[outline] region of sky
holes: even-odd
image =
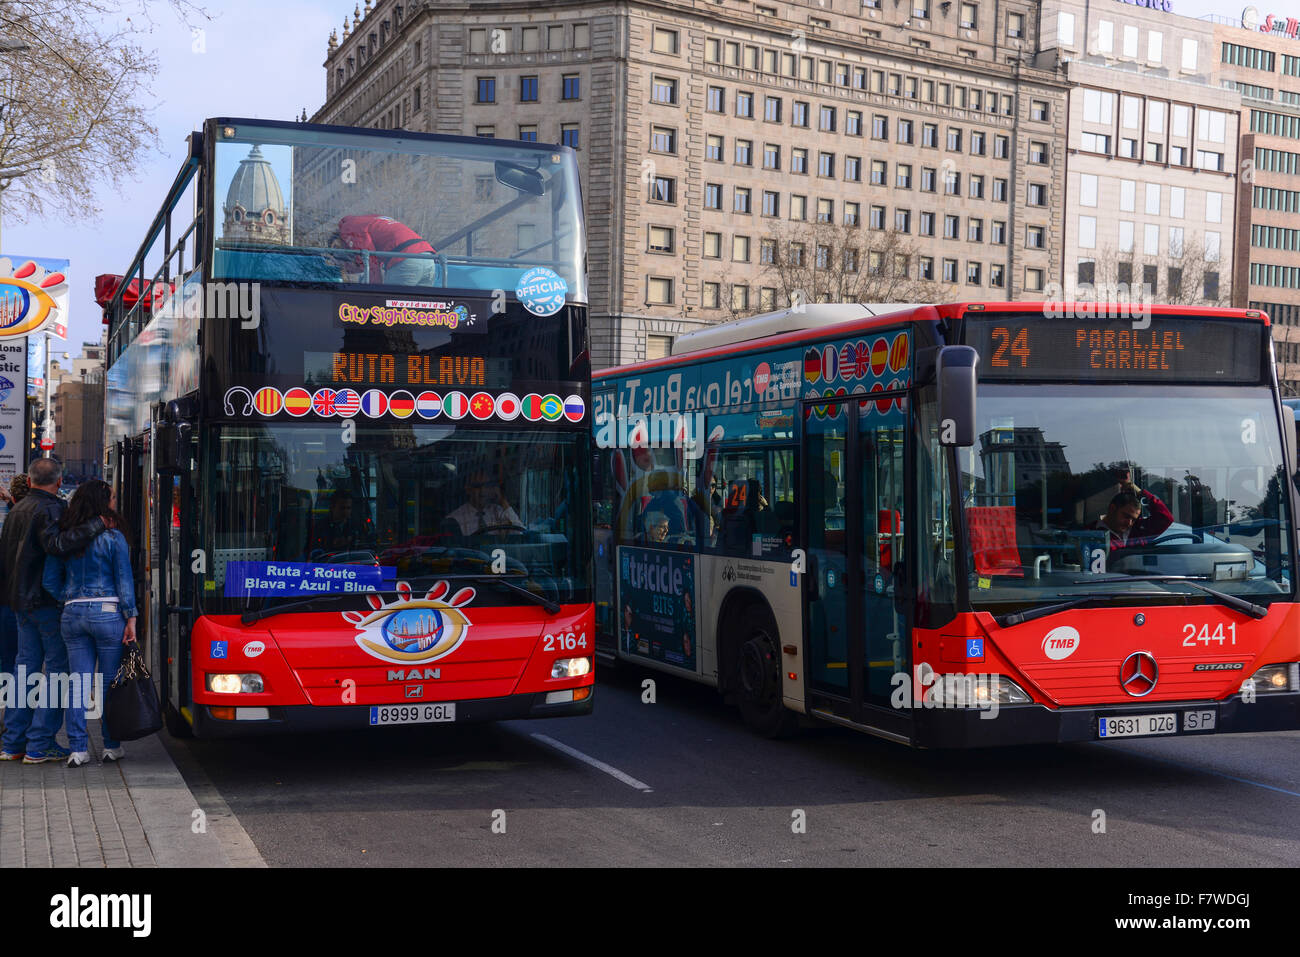
[[[304,108],[310,116],[323,104],[325,84],[324,62],[330,30],[341,30],[345,16],[350,17],[358,0],[208,0],[202,5],[212,19],[183,22],[165,2],[151,2],[153,29],[139,38],[142,45],[157,50],[161,66],[153,85],[154,120],[159,132],[160,150],[144,156],[135,181],[102,185],[97,196],[103,213],[95,221],[34,220],[24,224],[5,222],[3,254],[70,259],[71,310],[68,349],[75,357],[83,340],[99,340],[102,314],[93,301],[93,276],[124,271],[181,164],[186,136],[210,115],[289,120],[297,117]],[[1208,0],[1173,0],[1173,13],[1194,17],[1210,13],[1239,18],[1241,6]],[[1295,13],[1294,0],[1251,0],[1261,13]]]

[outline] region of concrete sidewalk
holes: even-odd
[[[126,757],[120,762],[100,763],[103,748],[99,721],[89,723],[92,763],[79,768],[69,768],[64,761],[33,765],[0,761],[0,867],[221,867],[266,865],[214,787],[199,785],[196,799],[166,748],[161,734],[125,744]]]

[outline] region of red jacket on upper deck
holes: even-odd
[[[1173,523],[1173,516],[1166,504],[1151,492],[1139,489],[1137,493],[1139,500],[1145,497],[1150,508],[1150,515],[1135,521],[1126,538],[1115,532],[1100,519],[1091,527],[1095,530],[1104,530],[1110,532],[1109,547],[1110,553],[1127,547],[1147,544],[1166,530]]]
[[[351,249],[387,252],[408,251],[414,253],[434,253],[434,247],[408,226],[388,216],[344,216],[339,223],[338,232],[345,244]],[[370,260],[370,282],[381,283],[385,270],[403,261],[405,257],[375,257]]]

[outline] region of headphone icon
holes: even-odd
[[[232,401],[232,397],[238,393],[242,393],[244,397],[244,406],[243,410],[240,414],[245,417],[251,415],[253,408],[253,397],[251,391],[247,387],[237,386],[229,389],[224,398],[224,410],[226,415],[233,416],[236,414]]]

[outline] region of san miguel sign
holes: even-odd
[[[1257,9],[1253,6],[1244,8],[1241,19],[1241,24],[1244,29],[1295,39],[1300,35],[1300,19],[1293,17],[1279,17],[1270,13],[1261,18]]]

